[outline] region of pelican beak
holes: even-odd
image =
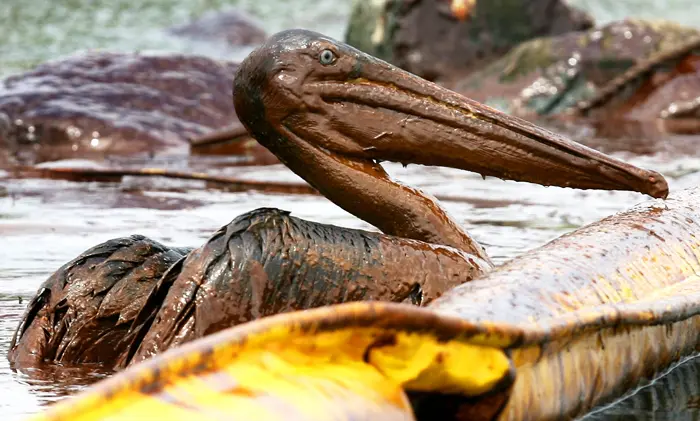
[[[346,46],[356,55],[355,77],[338,80],[321,79],[304,82],[306,93],[323,101],[322,113],[310,110],[293,118],[303,117],[304,124],[289,125],[290,130],[306,140],[344,157],[365,160],[381,160],[458,168],[504,179],[583,189],[626,190],[641,192],[656,198],[665,198],[669,192],[667,182],[661,174],[640,168],[577,143],[522,119],[505,114]]]

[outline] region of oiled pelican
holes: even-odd
[[[683,283],[698,264],[681,245],[671,244],[674,223],[691,235],[696,229],[689,209],[671,204],[664,210],[635,210],[567,236],[479,278],[451,290],[491,268],[483,249],[428,196],[391,180],[376,161],[381,160],[447,166],[504,178],[570,187],[633,190],[664,198],[668,185],[660,174],[639,169],[457,95],[319,34],[295,30],[277,34],[242,63],[234,86],[235,109],[251,134],[289,167],[335,203],[381,229],[385,235],[305,222],[275,210],[260,210],[238,218],[196,251],[172,250],[139,237],[101,245],[65,266],[49,279],[30,306],[10,355],[19,364],[48,359],[65,363],[99,360],[119,367],[142,360],[166,349],[245,321],[278,312],[360,300],[431,302],[430,310],[404,304],[356,303],[266,318],[187,345],[104,383],[86,398],[56,408],[49,416],[56,420],[85,411],[88,420],[98,403],[103,414],[134,415],[139,408],[181,416],[253,414],[312,418],[313,401],[346,414],[412,414],[402,390],[410,392],[417,412],[480,419],[554,419],[571,417],[621,393],[694,349],[698,334],[681,336],[683,329],[695,329],[693,301],[683,301]],[[645,274],[637,262],[651,258],[662,265]],[[266,410],[256,398],[264,395],[280,406]],[[152,282],[139,283],[140,275],[145,267]],[[148,251],[129,261],[136,246]],[[330,395],[315,395],[323,385]],[[633,355],[641,345],[646,355]]]

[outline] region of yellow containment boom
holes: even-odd
[[[165,417],[169,420],[212,420],[231,419],[280,420],[413,419],[412,410],[404,390],[439,391],[475,396],[512,381],[512,365],[500,346],[507,342],[498,336],[480,335],[469,340],[444,341],[429,330],[430,324],[446,322],[428,310],[396,304],[380,303],[352,303],[343,305],[275,316],[218,333],[191,343],[131,368],[73,399],[57,405],[35,419],[84,421],[108,419],[123,420]],[[450,329],[459,334],[471,329],[463,321],[453,320]]]

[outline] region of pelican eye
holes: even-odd
[[[319,62],[323,65],[329,65],[333,64],[336,60],[337,58],[334,52],[328,49],[324,49],[319,55]]]

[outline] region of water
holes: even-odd
[[[700,7],[700,3],[694,0],[568,0],[568,3],[584,9],[588,11],[595,17],[597,22],[605,23],[630,17],[648,19],[663,19],[672,21],[689,26],[698,26],[700,23],[697,18]]]
[[[237,8],[258,19],[269,33],[292,27],[311,28],[337,38],[343,37],[350,8],[350,1],[319,0],[194,0],[190,1],[178,0],[64,0],[60,2],[46,2],[39,0],[3,0],[0,9],[0,28],[4,29],[0,42],[0,75],[11,74],[43,62],[84,50],[137,51],[158,51],[202,54],[216,57],[237,59],[245,56],[250,49],[229,49],[217,44],[185,40],[169,34],[166,28],[185,23],[207,11]]]
[[[206,191],[201,184],[127,179],[120,184],[0,179],[0,412],[3,420],[18,420],[41,409],[42,405],[72,393],[83,385],[100,378],[101,373],[43,373],[43,379],[11,371],[5,358],[11,335],[27,302],[41,282],[55,269],[89,247],[110,238],[139,233],[172,245],[199,245],[215,230],[243,212],[263,206],[280,207],[308,220],[366,229],[373,229],[321,197]],[[232,58],[244,56],[248,50],[182,40],[167,34],[164,28],[183,23],[207,10],[238,6],[262,21],[269,32],[291,27],[308,27],[342,39],[350,3],[333,0],[201,0],[195,1],[173,0],[70,0],[47,2],[40,0],[3,0],[0,10],[0,75],[13,74],[36,64],[87,49],[176,51]],[[444,206],[475,235],[499,263],[563,234],[646,199],[637,194],[618,192],[587,192],[500,181],[454,170],[388,164],[386,169],[398,179],[434,194],[448,194],[464,200],[445,202]],[[653,419],[676,420],[698,419],[697,362],[690,362],[667,378],[603,414],[596,414],[594,419]],[[645,17],[665,16],[687,24],[700,24],[692,18],[700,13],[700,3],[693,1],[576,0],[604,21],[635,15]],[[668,175],[672,190],[696,186],[700,180],[700,160],[688,155],[698,149],[699,138],[673,138],[667,143],[684,147],[649,156],[637,156],[621,152],[616,155]],[[228,174],[263,180],[298,181],[297,177],[282,166],[227,169]],[[71,379],[82,378],[76,386]]]

